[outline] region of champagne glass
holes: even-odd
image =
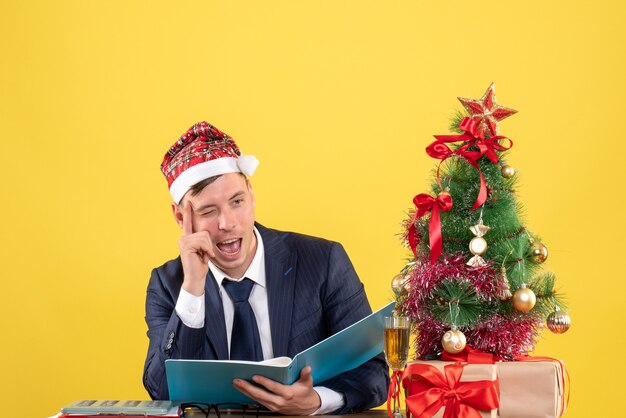
[[[408,360],[409,350],[410,322],[410,318],[399,316],[384,317],[384,351],[386,360],[388,365],[393,371],[390,386],[395,387],[393,399],[393,418],[402,418],[399,403],[399,393],[401,385],[400,381],[401,377],[400,371],[405,367]]]

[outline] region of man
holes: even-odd
[[[258,163],[254,157],[242,156],[233,139],[206,122],[199,122],[188,130],[168,151],[161,166],[174,201],[172,208],[175,220],[183,231],[179,242],[180,256],[153,270],[147,290],[146,319],[150,343],[144,370],[144,385],[153,399],[168,399],[168,392],[164,364],[167,358],[224,360],[233,359],[259,360],[294,355],[343,329],[371,313],[364,289],[346,253],[340,244],[312,237],[265,228],[254,220],[254,194],[247,176],[252,175]],[[383,357],[379,355],[361,366],[324,382],[312,382],[310,367],[305,367],[295,384],[283,385],[262,376],[255,376],[252,383],[236,378],[233,384],[236,388],[272,411],[290,415],[301,415],[354,412],[382,404],[385,400],[388,383],[388,370]]]

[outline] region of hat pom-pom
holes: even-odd
[[[242,173],[248,176],[252,176],[259,164],[259,162],[257,158],[253,156],[249,155],[241,155],[237,160],[237,164]]]

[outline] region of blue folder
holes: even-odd
[[[384,322],[383,317],[393,315],[394,301],[386,306],[339,332],[296,355],[292,360],[285,357],[258,362],[221,360],[199,360],[167,359],[165,364],[170,400],[177,402],[231,403],[249,404],[255,402],[237,390],[232,385],[232,379],[239,378],[251,381],[252,375],[262,375],[284,384],[292,384],[299,378],[300,372],[305,366],[311,366],[314,384],[318,384],[342,373],[356,368],[382,352],[384,348],[384,340],[383,336]]]

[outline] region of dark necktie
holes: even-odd
[[[250,279],[245,278],[239,282],[226,279],[221,283],[234,304],[234,314],[232,331],[231,335],[230,360],[244,360],[259,361],[263,360],[263,355],[261,346],[259,333],[254,313],[248,299],[254,284]]]

